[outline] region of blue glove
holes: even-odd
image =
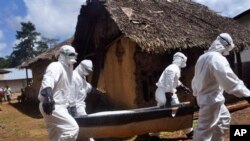
[[[42,106],[45,113],[49,115],[51,115],[53,110],[55,109],[55,101],[53,99],[52,92],[52,88],[48,87],[45,88],[41,90],[41,94],[44,98],[44,101],[42,102]]]
[[[77,113],[77,111],[76,106],[71,106],[67,108],[69,113],[72,117],[76,117]]]

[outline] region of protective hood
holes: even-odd
[[[175,64],[179,67],[181,68],[185,68],[186,66],[187,57],[182,53],[180,52],[178,52],[174,54],[173,59],[173,64]]]
[[[76,70],[79,74],[80,76],[84,77],[88,75],[89,75],[89,73],[93,71],[92,68],[93,70],[93,65],[91,60],[85,60],[81,61],[81,63],[77,66]]]
[[[74,65],[72,64],[76,63],[77,54],[74,48],[73,47],[68,45],[65,45],[60,48],[60,52],[58,60],[63,64],[70,65]]]
[[[208,51],[215,51],[220,53],[225,56],[228,55],[229,55],[229,53],[235,46],[231,37],[228,33],[221,33],[212,44],[211,46],[210,46]]]

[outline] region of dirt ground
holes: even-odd
[[[19,94],[16,94],[13,99],[11,103],[3,102],[0,106],[1,110],[0,111],[0,141],[48,141],[47,134],[43,121],[41,114],[39,113],[38,106],[24,103],[18,103],[15,97]],[[129,141],[147,141],[151,140],[154,141],[158,140],[165,141],[192,141],[186,138],[182,131],[178,131],[173,133],[161,132],[161,139],[151,138],[145,135],[140,136],[139,138],[135,137],[125,140]],[[250,124],[250,107],[237,111],[231,114],[232,116],[232,120],[231,124]],[[229,141],[229,135],[228,133],[226,141]]]
[[[45,128],[41,114],[39,113],[38,106],[36,105],[27,104],[23,103],[18,103],[17,99],[15,98],[19,95],[18,94],[14,94],[13,98],[11,102],[12,103],[4,102],[0,105],[1,109],[0,114],[0,141],[35,141],[33,140],[40,141],[48,141],[47,136],[47,132]]]

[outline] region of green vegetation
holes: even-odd
[[[9,68],[16,67],[25,61],[26,61],[33,58],[39,54],[46,51],[49,47],[50,46],[55,45],[57,41],[56,39],[52,39],[46,38],[41,36],[41,34],[37,32],[34,24],[29,21],[27,22],[21,22],[21,29],[20,31],[16,31],[16,38],[19,42],[13,46],[13,51],[10,55],[3,58],[0,58],[0,68]]]

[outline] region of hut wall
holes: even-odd
[[[38,62],[31,65],[33,80],[33,82],[29,88],[28,86],[25,90],[25,92],[29,100],[29,102],[36,103],[38,102],[38,94],[40,89],[42,78],[43,80],[43,74],[44,74],[46,69],[50,62],[51,61],[45,60],[40,60],[42,61],[38,61]]]
[[[98,88],[102,88],[106,91],[109,98],[116,107],[129,108],[135,108],[136,106],[134,102],[135,98],[135,86],[136,88],[135,79],[135,64],[134,60],[135,44],[132,42],[127,38],[123,38],[113,43],[109,48],[106,54],[104,65],[104,68],[101,73],[100,76],[98,83]]]
[[[191,48],[193,49],[188,49],[182,52],[188,57],[187,62],[187,66],[181,70],[181,76],[180,81],[186,86],[192,90],[191,83],[192,80],[194,75],[195,65],[200,55],[202,55],[204,51],[204,49],[200,48]],[[179,100],[182,101],[188,101],[192,100],[193,97],[184,93],[178,93]]]
[[[186,67],[182,69],[181,74],[182,72],[180,80],[182,81],[182,83],[191,89],[191,82],[194,75],[194,68],[197,61],[201,54],[202,55],[204,51],[204,49],[200,48],[191,48],[193,49],[189,49],[182,51],[187,57],[187,65]]]
[[[172,57],[176,50],[172,50],[163,54],[158,54],[145,52],[140,49],[136,44],[127,38],[123,38],[113,44],[112,44],[107,52],[105,60],[104,68],[101,72],[98,82],[98,88],[104,89],[107,93],[109,99],[114,105],[123,107],[124,108],[136,108],[147,107],[156,105],[155,96],[156,85],[155,84],[166,67],[172,63]],[[191,88],[191,81],[193,77],[194,73],[194,66],[198,57],[204,51],[201,49],[193,49],[189,50],[181,51],[188,56],[187,67],[182,70],[182,75],[180,79],[184,84]],[[179,93],[178,97],[180,98],[180,101],[186,101],[191,98],[186,95]]]
[[[137,107],[143,107],[154,106],[156,105],[155,96],[156,85],[155,84],[166,67],[172,63],[172,58],[174,54],[175,53],[180,50],[168,50],[170,51],[163,54],[152,54],[147,52],[141,51],[138,47],[137,50],[135,54],[136,70],[136,81],[137,85],[136,90],[136,99],[135,104],[136,102]],[[189,49],[188,50],[184,50],[180,51],[183,52],[188,58],[187,63],[187,67],[183,69],[181,69],[181,77],[180,79],[182,83],[190,88],[191,88],[191,81],[193,77],[194,73],[194,66],[198,58],[203,51],[203,49]],[[181,93],[183,92],[177,92],[180,101],[186,101],[190,99],[191,97]]]
[[[250,62],[245,62],[244,61],[243,66],[242,70],[243,68],[243,73],[242,78],[247,87],[250,88],[250,79],[248,71],[249,73],[250,71]]]
[[[247,50],[242,51],[240,55],[241,55],[242,67],[242,79],[247,86],[249,89],[250,87],[250,77],[247,76],[249,76],[248,72],[250,71],[250,56],[249,58],[250,53],[250,49],[245,49]],[[245,14],[241,16],[236,18],[236,19],[239,23],[243,25],[247,28],[250,29],[250,13],[248,9],[248,12]]]
[[[138,108],[145,107],[154,106],[156,105],[155,96],[156,85],[155,84],[158,80],[165,67],[172,63],[172,57],[171,53],[159,54],[153,54],[146,52],[142,51],[138,46],[135,54],[136,70],[136,84],[137,82],[136,91],[136,97],[135,102]]]
[[[250,71],[250,61],[246,62],[242,62],[242,78],[241,78],[246,86],[249,88],[250,88],[250,79],[248,71],[249,73]],[[236,71],[238,69],[236,64]]]

